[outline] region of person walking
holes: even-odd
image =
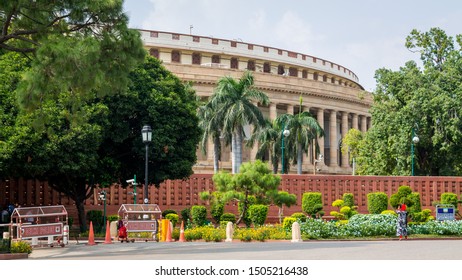
[[[396,235],[399,236],[399,240],[402,240],[403,235],[404,236],[406,240],[408,236],[407,225],[407,208],[405,204],[403,203],[404,204],[400,204],[397,209],[396,212],[398,214],[397,225]]]

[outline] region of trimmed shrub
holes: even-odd
[[[179,218],[178,214],[170,213],[166,215],[165,219],[171,220],[169,221],[172,222],[173,227],[175,227],[178,222]]]
[[[300,227],[303,239],[311,239],[330,238],[338,236],[338,232],[336,224],[332,222],[327,222],[321,219],[307,219],[306,223],[301,223]]]
[[[32,249],[31,245],[28,242],[22,241],[11,242],[10,252],[13,253],[25,253],[29,254],[32,253]]]
[[[217,202],[213,204],[210,211],[211,213],[212,218],[214,219],[216,223],[219,223],[220,221],[220,219],[224,212],[224,204],[219,202]]]
[[[242,219],[242,220],[247,227],[250,227],[252,223],[252,221],[250,217],[248,209],[250,208],[250,206],[256,203],[256,198],[253,196],[249,196],[248,198],[248,202],[249,202],[247,206],[248,207],[245,215]],[[239,215],[241,215],[243,210],[243,204],[244,203],[240,202],[238,204],[238,209]]]
[[[236,216],[232,213],[223,213],[220,218],[220,223],[222,222],[226,222],[227,225],[227,222],[232,222],[233,224],[236,223]]]
[[[441,196],[441,204],[452,204],[457,210],[458,202],[457,195],[454,193],[448,192],[446,193],[442,193]]]
[[[354,202],[354,195],[351,193],[344,193],[343,195],[343,199],[344,203],[343,206],[347,206],[353,209],[355,205]]]
[[[181,219],[186,222],[187,221],[191,218],[190,212],[190,208],[189,207],[182,210],[181,211]]]
[[[407,201],[409,202],[409,206],[407,210],[410,213],[420,212],[423,210],[421,209],[420,194],[417,192],[413,192],[407,196]]]
[[[391,210],[386,210],[384,211],[383,211],[379,214],[384,215],[392,215],[396,216],[398,215],[395,211]]]
[[[332,203],[333,208],[334,207],[338,207],[339,209],[344,205],[344,201],[340,199],[338,199],[336,200]]]
[[[118,221],[119,220],[119,216],[117,215],[110,215],[106,217],[108,218],[107,219],[110,223],[114,221]]]
[[[423,211],[417,212],[412,213],[412,221],[418,223],[422,223],[427,222],[434,219],[433,215],[432,217],[431,215],[432,211],[429,209],[424,209]]]
[[[343,236],[365,237],[378,236],[394,236],[396,233],[396,225],[397,217],[393,215],[367,214],[362,215],[356,215],[350,218],[348,223],[340,229],[340,235]]]
[[[292,228],[292,224],[297,221],[297,219],[293,217],[285,217],[283,221],[282,226],[286,231],[291,232]]]
[[[307,218],[305,214],[300,212],[295,212],[297,213],[294,213],[290,216],[301,222],[305,222]]]
[[[322,195],[320,192],[308,192],[303,194],[302,201],[302,210],[308,214],[309,216],[313,217],[313,218],[321,215],[321,212],[323,208]]]
[[[370,214],[379,214],[384,211],[387,210],[388,206],[388,198],[386,194],[382,192],[376,192],[374,193],[370,193],[367,195],[368,203],[367,207]]]
[[[162,212],[162,218],[163,218],[165,219],[168,214],[173,214],[171,213],[176,214],[178,214],[175,210],[169,209],[165,210]]]
[[[265,205],[257,204],[259,205],[251,205],[248,210],[250,217],[251,220],[255,227],[256,226],[261,226],[265,223],[267,216],[269,207]]]
[[[412,192],[411,188],[408,186],[400,186],[398,189],[397,193],[391,195],[390,200],[390,204],[393,208],[397,208],[399,204],[405,203],[407,206],[411,206],[411,201],[407,198]]]
[[[198,227],[202,226],[206,224],[207,213],[206,206],[196,205],[191,207],[191,215],[193,224]]]

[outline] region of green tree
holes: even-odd
[[[296,204],[296,195],[283,191],[278,191],[272,199],[273,203],[278,207],[278,211],[279,223],[282,223],[282,218],[284,214],[284,206],[289,207]]]
[[[286,127],[290,130],[290,134],[287,138],[287,144],[285,145],[289,155],[292,150],[295,154],[290,157],[296,158],[297,166],[297,174],[302,174],[303,154],[304,153],[308,154],[309,149],[313,144],[316,145],[315,150],[319,151],[319,147],[317,145],[316,138],[325,136],[323,130],[315,118],[308,112],[301,112],[302,101],[302,97],[300,97],[300,110],[297,115],[285,114],[278,116],[275,121],[282,130]]]
[[[414,131],[420,140],[415,146],[415,175],[457,176],[462,174],[462,150],[458,147],[462,145],[462,89],[462,70],[460,66],[462,62],[462,54],[460,46],[456,49],[454,39],[438,28],[433,28],[426,32],[412,31],[411,35],[407,37],[406,46],[412,51],[420,51],[423,66],[421,70],[414,61],[408,62],[396,72],[384,68],[376,71],[377,86],[374,96],[374,103],[371,110],[373,124],[361,142],[357,158],[359,174],[376,175],[410,175],[412,166],[411,142]],[[457,35],[457,42],[461,43],[461,35]]]
[[[123,0],[92,0],[76,1],[72,0],[56,1],[48,0],[36,1],[15,0],[0,2],[0,22],[1,26],[0,41],[0,51],[9,51],[23,54],[31,58],[32,64],[31,70],[24,74],[18,94],[22,105],[29,109],[40,107],[45,99],[56,99],[62,92],[67,91],[71,92],[74,98],[69,100],[79,107],[82,100],[92,100],[95,91],[100,96],[113,93],[127,85],[129,71],[143,59],[145,53],[140,38],[139,31],[128,29],[128,18],[123,12]]]
[[[250,203],[251,197],[254,196],[258,204],[269,204],[268,197],[272,197],[277,191],[280,181],[280,177],[271,173],[266,164],[258,160],[253,163],[250,162],[242,164],[239,173],[233,175],[226,172],[219,172],[213,176],[213,181],[218,193],[221,193],[221,198],[224,203],[234,200],[239,202],[242,206],[242,210],[238,219],[237,224],[245,217]]]
[[[266,94],[259,90],[254,85],[254,78],[251,72],[246,71],[238,82],[231,77],[224,77],[219,80],[215,93],[211,96],[208,104],[216,114],[223,117],[223,125],[222,132],[231,134],[232,164],[232,173],[238,173],[242,160],[242,146],[244,135],[244,125],[254,125],[255,130],[264,124],[264,119],[262,113],[254,103],[254,101],[266,106],[270,101]]]
[[[196,160],[195,150],[201,134],[197,124],[195,94],[187,89],[181,81],[160,65],[158,60],[148,57],[144,63],[131,73],[131,85],[127,90],[118,94],[101,98],[95,97],[90,101],[82,101],[83,106],[79,109],[80,113],[70,118],[74,103],[70,101],[75,97],[70,93],[61,93],[58,99],[44,102],[41,109],[16,115],[11,127],[0,126],[1,135],[6,135],[0,146],[0,169],[2,177],[18,177],[44,179],[49,181],[50,186],[74,200],[79,213],[79,222],[82,231],[86,231],[86,222],[84,212],[84,202],[98,185],[103,187],[115,182],[122,182],[136,174],[144,174],[145,147],[141,140],[141,127],[145,124],[156,124],[153,128],[153,141],[149,146],[149,182],[157,185],[164,180],[185,178],[192,174],[192,166]],[[77,116],[80,121],[72,121]],[[43,122],[42,117],[48,118]],[[14,96],[14,91],[9,93]]]

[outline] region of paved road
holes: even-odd
[[[352,260],[462,260],[462,240],[381,240],[377,241],[308,241],[294,244],[289,241],[269,242],[256,242],[246,243],[238,241],[227,243],[187,242],[183,243],[177,242],[167,243],[145,242],[105,244],[101,243],[94,246],[88,246],[83,243],[71,243],[63,248],[36,248],[29,257],[30,260],[42,259],[49,260]]]

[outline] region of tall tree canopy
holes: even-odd
[[[15,114],[4,114],[7,125],[1,125],[0,130],[0,178],[15,177],[32,178],[48,180],[54,189],[67,195],[75,201],[79,214],[79,223],[83,232],[86,226],[83,201],[92,194],[92,190],[99,185],[103,187],[115,182],[122,182],[136,174],[144,174],[145,147],[141,138],[141,127],[149,123],[153,129],[153,140],[149,147],[149,183],[158,184],[167,179],[179,179],[188,177],[192,172],[192,166],[196,161],[196,150],[200,135],[196,113],[197,106],[195,94],[176,77],[163,67],[158,60],[149,57],[130,74],[130,87],[111,96],[100,98],[95,94],[91,100],[83,102],[78,114],[70,117],[74,104],[71,99],[75,98],[70,92],[63,92],[55,99],[44,102],[40,110]],[[10,78],[12,91],[4,91],[0,85],[0,94],[10,97],[15,95],[14,84],[18,78],[10,53],[0,57],[0,66],[5,59],[7,64],[13,67],[0,69],[0,79]],[[16,109],[9,102],[3,102],[0,112]],[[21,67],[17,67],[19,73],[23,71]],[[80,121],[72,121],[77,116]]]
[[[411,61],[407,63],[397,71],[382,69],[376,71],[377,86],[374,96],[374,104],[371,109],[373,127],[368,131],[359,145],[358,158],[358,173],[372,175],[410,175],[412,166],[411,143],[413,136],[413,131],[421,140],[415,144],[415,175],[462,175],[462,120],[462,64],[461,35],[457,35],[458,48],[455,47],[454,39],[439,28],[433,28],[426,32],[413,30],[406,40],[406,45],[410,50],[420,52],[424,68],[419,68],[416,62]]]
[[[12,0],[8,1],[0,1],[0,52],[8,51],[21,53],[31,58],[33,67],[25,74],[18,92],[21,103],[26,109],[33,109],[41,106],[44,100],[55,99],[64,91],[69,92],[70,96],[69,102],[73,102],[76,108],[80,107],[81,101],[91,99],[95,93],[100,96],[115,92],[127,85],[129,71],[138,63],[142,61],[144,54],[139,33],[135,30],[128,29],[128,18],[123,12],[122,6],[123,0],[85,0],[81,1],[71,0],[56,1],[50,0],[33,1],[29,0]]]

